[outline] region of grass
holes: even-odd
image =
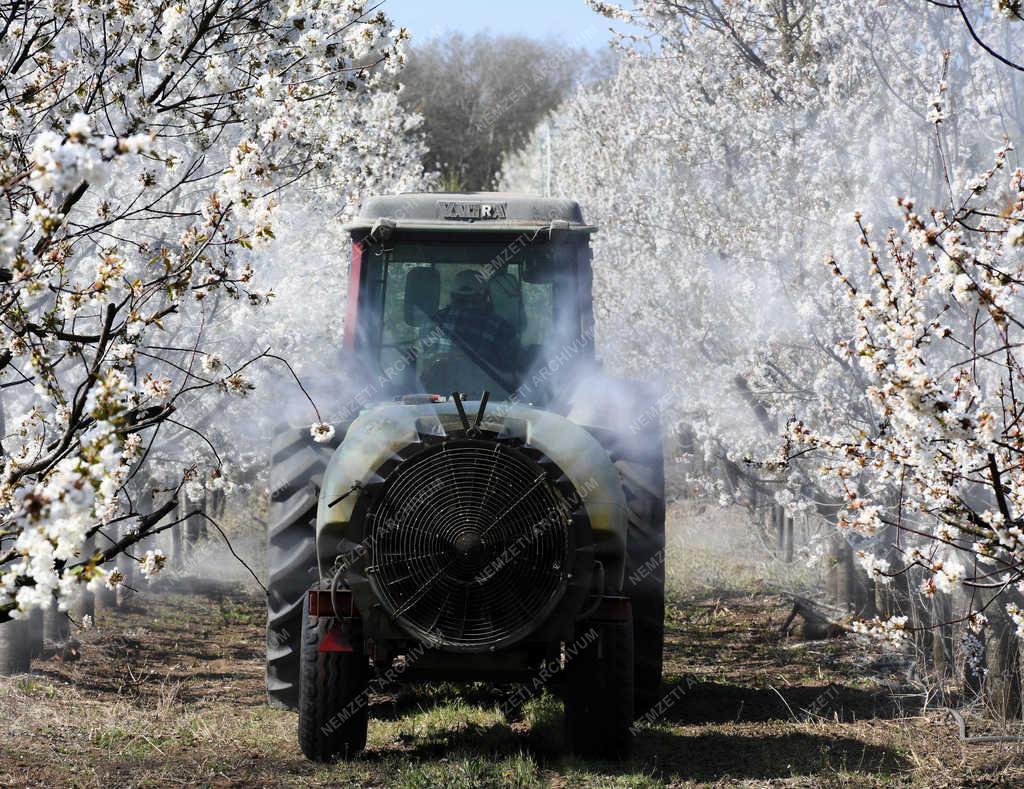
[[[948,719],[893,697],[890,687],[899,677],[871,668],[877,656],[853,641],[803,642],[779,637],[778,629],[789,610],[785,599],[774,593],[775,572],[746,553],[737,513],[698,510],[690,505],[673,508],[670,550],[671,605],[667,613],[665,701],[641,722],[632,760],[623,764],[580,761],[561,753],[561,702],[548,692],[526,703],[518,720],[504,719],[494,689],[482,684],[397,687],[372,700],[368,749],[350,764],[314,765],[303,760],[295,742],[295,715],[266,707],[263,700],[262,599],[236,585],[204,584],[187,593],[171,585],[143,592],[132,607],[97,614],[98,628],[80,634],[79,660],[40,660],[31,676],[0,680],[0,698],[8,734],[0,740],[0,785],[163,786],[180,783],[223,786],[356,786],[443,787],[490,786],[627,787],[710,785],[779,786],[1010,785],[1024,781],[1024,746],[1007,744],[961,746]],[[713,525],[714,539],[700,539]]]

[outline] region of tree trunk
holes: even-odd
[[[0,676],[8,676],[28,672],[30,668],[31,658],[29,623],[26,619],[19,619],[0,623]],[[0,438],[6,434],[5,425],[4,402],[0,396]],[[2,453],[2,445],[0,445],[0,453]]]
[[[837,556],[837,601],[840,606],[848,610],[853,607],[853,577],[854,569],[852,561],[852,554],[849,550],[849,546],[844,543],[840,546]]]
[[[762,519],[763,529],[762,533],[764,538],[763,542],[764,548],[768,553],[767,559],[771,559],[771,541],[774,532],[775,520],[775,506],[771,499],[766,498],[762,510]]]
[[[985,697],[990,709],[1002,719],[1016,719],[1021,717],[1022,701],[1020,640],[1016,635],[1015,626],[1006,613],[1002,600],[997,600],[986,609],[990,624],[987,629],[986,654],[987,662],[984,683]]]
[[[785,513],[783,508],[777,505],[773,505],[774,525],[774,529],[776,533],[776,554],[780,559],[783,555],[785,542]]]
[[[837,606],[847,611],[855,609],[854,585],[855,581],[854,575],[855,569],[853,562],[852,552],[848,544],[841,538],[836,557],[836,570]]]
[[[188,518],[186,531],[189,553],[194,552],[198,544],[206,539],[207,535],[207,520],[200,514],[193,514]],[[195,511],[206,512],[206,495],[202,500],[190,504],[186,504],[185,512]]]
[[[130,556],[125,553],[120,553],[116,560],[116,567],[123,577],[123,583],[116,588],[116,606],[122,607],[133,593],[126,587],[137,588],[136,569],[136,563]],[[127,536],[127,529],[121,531],[122,538]],[[137,548],[137,544],[131,550],[134,552]]]
[[[93,602],[93,608],[92,615],[95,616],[96,612],[113,608],[115,604],[115,598],[114,591],[104,586],[91,594]],[[84,555],[91,555],[101,546],[105,547],[110,545],[110,540],[105,536],[98,534],[86,542],[83,551]],[[111,568],[108,563],[103,569],[109,572]]]
[[[226,509],[226,497],[223,490],[214,490],[209,493],[207,503],[209,508],[208,511],[211,516],[216,519],[220,519],[223,515]]]
[[[87,616],[95,620],[96,609],[94,596],[91,591],[84,590],[72,606],[69,612],[73,620],[81,626],[84,626],[84,618]]]
[[[115,590],[104,585],[93,593],[94,606],[97,611],[105,611],[114,609],[117,603]]]
[[[19,619],[6,621],[0,625],[0,676],[9,676],[26,673],[30,670],[31,661],[30,626],[28,619]]]
[[[952,608],[949,596],[935,594],[931,601],[932,636],[931,641],[931,662],[936,675],[943,679],[953,676],[953,627],[949,622],[952,618]]]
[[[172,536],[172,547],[171,552],[173,561],[178,568],[183,565],[185,557],[184,553],[186,548],[183,536],[185,526],[183,522],[178,522],[171,528]],[[179,520],[183,514],[183,502],[179,502],[178,506],[174,511],[174,517]]]
[[[70,624],[66,612],[60,611],[54,602],[43,613],[43,641],[45,650],[60,650],[70,637]]]
[[[28,620],[29,627],[28,632],[30,659],[35,659],[41,657],[43,653],[44,631],[44,611],[40,608],[35,608],[29,613]]]
[[[849,561],[853,570],[853,607],[856,617],[871,618],[877,615],[875,581],[864,572],[856,568],[853,562],[852,549],[848,548],[850,555]]]
[[[117,607],[124,605],[133,593],[127,587],[137,587],[136,570],[137,564],[127,553],[123,552],[116,557],[115,566],[123,577],[123,583],[116,588],[116,603]],[[118,535],[119,539],[127,537],[129,527],[126,525],[121,527]],[[137,553],[140,544],[136,543],[130,550],[133,554]],[[148,514],[149,508],[140,511]]]
[[[961,625],[965,630],[965,640],[977,640],[977,646],[979,653],[973,664],[965,650],[963,685],[964,701],[971,702],[981,697],[983,691],[985,668],[987,661],[986,643],[987,639],[984,627],[980,633],[976,634],[965,625]]]
[[[844,607],[845,588],[842,586],[840,566],[842,562],[842,549],[845,544],[841,536],[836,534],[829,537],[829,549],[826,556],[827,567],[826,572],[826,593],[829,603],[833,606],[839,608]]]

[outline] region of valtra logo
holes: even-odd
[[[501,202],[490,203],[458,201],[438,201],[439,216],[444,219],[465,221],[486,220],[507,220],[507,203]]]

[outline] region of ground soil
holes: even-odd
[[[98,613],[96,627],[79,634],[80,647],[35,663],[33,674],[0,681],[0,699],[8,732],[0,741],[0,784],[52,786],[283,785],[429,786],[502,785],[603,786],[718,784],[763,786],[874,785],[1013,785],[1024,781],[1024,746],[1015,744],[962,745],[946,713],[919,709],[916,698],[902,696],[901,660],[867,652],[848,638],[813,643],[778,634],[789,609],[786,598],[763,593],[696,599],[673,605],[668,615],[667,668],[663,703],[640,719],[633,760],[621,765],[577,761],[560,755],[559,703],[547,695],[528,704],[523,720],[507,721],[499,714],[496,690],[483,686],[400,687],[373,700],[369,750],[353,763],[318,767],[303,760],[295,742],[295,715],[266,707],[263,692],[263,610],[261,598],[234,585],[205,584],[185,591],[181,580],[141,593],[132,606]]]

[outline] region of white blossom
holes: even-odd
[[[318,443],[326,443],[332,440],[335,434],[335,430],[334,426],[326,423],[316,423],[310,427],[310,436]]]
[[[166,557],[161,549],[154,549],[152,550],[147,550],[140,561],[139,566],[140,572],[147,581],[152,580],[162,569],[166,561]]]

